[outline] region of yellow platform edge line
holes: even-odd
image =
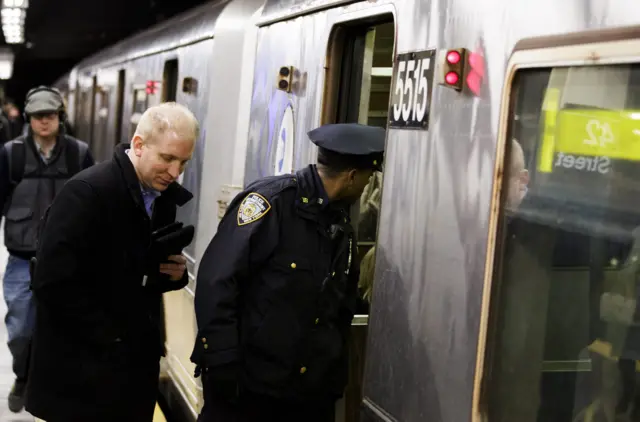
[[[165,417],[162,411],[157,403],[156,403],[153,420],[153,422],[167,422]]]
[[[153,422],[167,422],[165,417],[162,411],[157,403],[156,404],[154,412]],[[36,417],[34,417],[35,422],[45,422],[45,421]]]

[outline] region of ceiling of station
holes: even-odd
[[[7,44],[3,36],[0,32],[0,44],[11,47],[15,55],[13,77],[6,84],[7,94],[19,100],[30,86],[50,83],[81,59],[124,38],[204,2],[204,0],[65,0],[59,2],[47,0],[29,0],[24,31],[24,44]]]

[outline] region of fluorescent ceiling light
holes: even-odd
[[[12,8],[20,8],[27,9],[29,5],[28,0],[2,0],[2,5],[3,7]]]

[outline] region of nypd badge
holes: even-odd
[[[237,216],[237,221],[239,226],[243,226],[258,220],[268,213],[271,208],[270,203],[261,195],[257,193],[251,193],[246,196],[240,205]]]

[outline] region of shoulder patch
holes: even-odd
[[[268,213],[271,208],[270,202],[260,194],[254,192],[247,195],[241,203],[238,210],[237,219],[238,226],[241,226],[249,224],[258,220]]]

